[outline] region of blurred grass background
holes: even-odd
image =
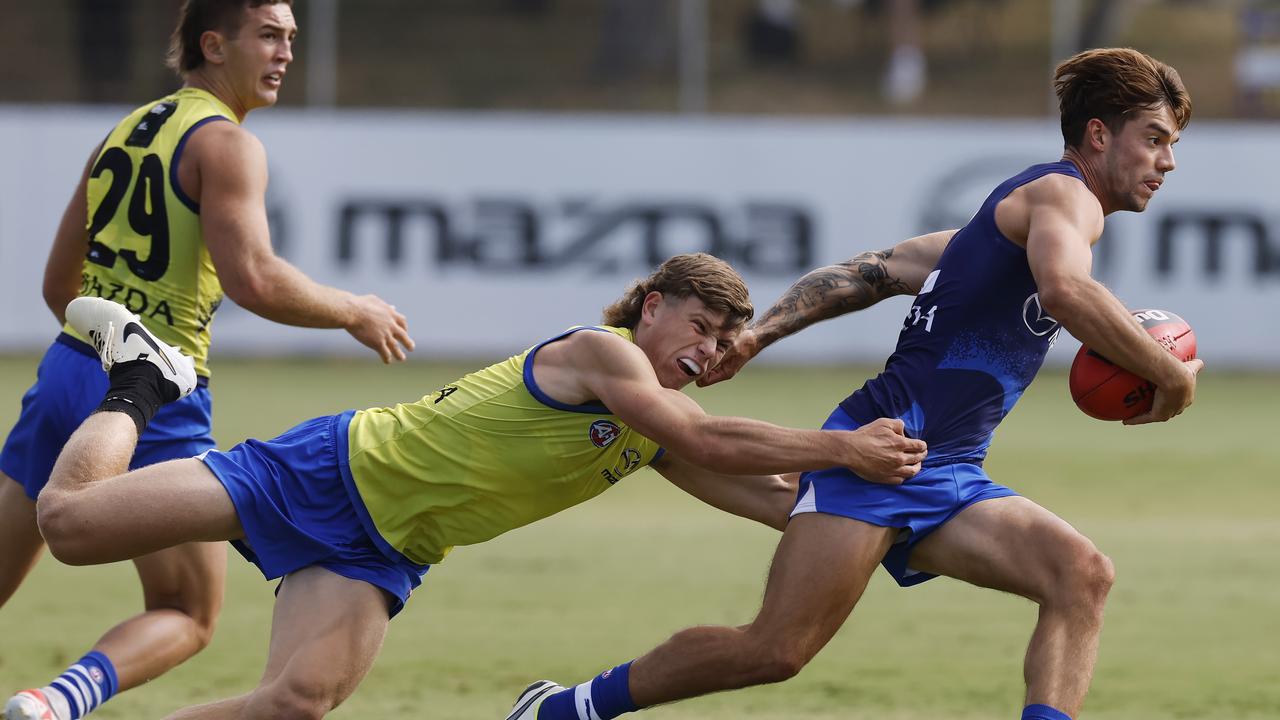
[[[1197,403],[1187,414],[1164,426],[1131,428],[1091,420],[1072,408],[1062,373],[1045,372],[998,433],[987,468],[995,478],[1064,516],[1113,557],[1118,569],[1097,672],[1084,717],[1101,720],[1184,718],[1258,720],[1280,717],[1280,493],[1275,476],[1280,460],[1275,421],[1280,375],[1215,374],[1212,367],[1202,376]],[[748,622],[757,607],[777,533],[708,509],[644,470],[592,502],[478,547],[460,548],[430,574],[403,614],[393,621],[382,656],[358,692],[333,717],[501,718],[525,684],[541,677],[574,683],[645,651],[684,625]],[[943,579],[904,591],[880,572],[848,624],[800,677],[780,685],[722,694],[648,711],[646,718],[910,719],[1015,717],[1022,705],[1021,659],[1036,613],[1032,603]],[[215,435],[224,449],[248,436],[269,437],[314,414],[416,399],[478,365],[412,363],[388,368],[360,362],[219,359],[214,368]],[[47,556],[9,605],[0,610],[0,675],[8,691],[44,683],[82,653],[110,625],[140,609],[140,591],[129,567],[67,568]],[[181,706],[248,691],[258,679],[267,646],[273,586],[233,552],[225,611],[211,647],[179,669],[106,705],[95,718],[157,718]],[[751,366],[734,382],[690,393],[713,413],[747,415],[793,426],[817,427],[839,399],[874,371],[864,368],[788,368]],[[33,357],[0,357],[0,427],[10,428],[39,360]]]

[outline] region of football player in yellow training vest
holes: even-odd
[[[43,294],[61,324],[65,307],[76,296],[97,296],[123,303],[162,340],[194,358],[198,387],[190,396],[165,408],[138,443],[131,467],[197,454],[213,447],[207,361],[211,320],[225,292],[239,305],[272,321],[307,327],[343,327],[387,361],[402,359],[412,345],[403,316],[374,295],[358,296],[315,283],[272,252],[265,211],[266,159],[261,143],[239,125],[249,111],[274,104],[291,56],[296,27],[289,3],[254,0],[190,0],[183,5],[169,60],[185,81],[177,92],[138,108],[119,123],[92,154],[61,221],[46,268]],[[5,706],[7,720],[75,720],[114,695],[160,675],[208,644],[222,599],[226,559],[220,544],[190,543],[136,559],[146,611],[112,628],[87,654],[44,688],[18,693]],[[0,605],[12,595],[40,556],[44,544],[36,526],[35,501],[71,431],[92,411],[106,378],[86,370],[98,363],[97,353],[73,327],[66,326],[42,359],[37,382],[24,398],[22,412],[0,455]]]
[[[74,565],[117,561],[193,540],[230,540],[270,578],[284,577],[277,597],[267,669],[258,687],[246,695],[179,712],[173,718],[318,718],[349,696],[371,666],[388,624],[430,565],[441,561],[453,546],[478,543],[585,501],[649,464],[674,484],[720,509],[782,529],[795,498],[795,480],[774,474],[841,466],[882,482],[897,483],[917,472],[926,444],[903,436],[901,420],[874,421],[856,432],[789,429],[745,418],[710,416],[679,390],[713,368],[752,312],[744,283],[728,265],[706,254],[673,257],[605,311],[603,325],[574,328],[408,403],[312,419],[267,442],[249,440],[230,450],[126,471],[137,438],[158,407],[187,393],[195,383],[190,361],[139,326],[127,309],[99,298],[79,298],[66,309],[70,324],[99,341],[112,384],[100,406],[70,438],[38,503],[39,525],[56,557]]]

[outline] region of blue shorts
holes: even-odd
[[[818,512],[846,517],[878,526],[903,529],[897,540],[882,560],[882,564],[902,587],[923,583],[936,576],[909,568],[908,559],[915,545],[970,505],[986,500],[1017,495],[1014,491],[992,481],[979,465],[968,462],[944,462],[930,466],[928,458],[922,471],[901,485],[887,485],[866,481],[846,468],[834,468],[806,473],[801,476],[798,497],[792,516],[809,512]],[[823,429],[853,430],[860,426],[842,409],[838,407],[824,424]]]
[[[347,578],[367,582],[387,592],[391,600],[389,611],[392,616],[399,612],[430,566],[414,564],[387,545],[384,551],[365,529],[360,514],[366,512],[358,496],[347,492],[346,435],[352,412],[309,420],[268,441],[248,440],[225,452],[211,451],[201,458],[226,489],[234,504],[246,538],[232,543],[269,581],[315,564]]]
[[[37,369],[37,381],[23,397],[21,412],[0,453],[0,471],[22,485],[27,496],[34,500],[47,482],[58,455],[74,431],[101,403],[109,385],[108,375],[102,371],[100,358],[92,347],[63,333],[48,349]],[[173,459],[190,457],[215,447],[211,432],[211,401],[206,378],[200,378],[199,385],[191,395],[161,408],[140,438],[130,465],[132,469]]]

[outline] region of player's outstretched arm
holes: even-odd
[[[676,457],[702,468],[729,474],[758,475],[804,471],[837,466],[849,468],[868,480],[896,484],[917,473],[926,451],[925,442],[904,436],[901,420],[879,420],[852,432],[791,429],[748,418],[708,415],[696,402],[681,392],[662,387],[645,353],[633,344],[609,333],[580,332],[572,336],[573,352],[561,352],[566,373],[585,396],[598,399],[636,431],[660,444]]]
[[[917,293],[926,278],[935,266],[956,230],[948,230],[910,238],[887,250],[865,252],[845,261],[813,270],[801,278],[759,318],[737,336],[733,345],[718,365],[697,382],[701,387],[732,378],[745,364],[766,347],[815,323],[869,307],[889,297]]]
[[[759,522],[779,530],[785,529],[792,508],[795,503],[799,473],[780,475],[730,475],[698,467],[667,453],[652,464],[653,468],[674,485],[709,505],[728,513]]]
[[[1152,411],[1124,422],[1130,424],[1165,421],[1181,413],[1194,399],[1196,376],[1203,363],[1197,359],[1185,363],[1168,352],[1140,327],[1120,300],[1091,276],[1092,246],[1102,232],[1102,211],[1096,200],[1082,184],[1060,176],[1050,176],[1025,187],[1028,216],[1027,257],[1044,309],[1076,338],[1119,366],[1155,383],[1157,390]]]
[[[43,296],[47,305],[60,324],[66,324],[65,307],[79,295],[86,252],[87,234],[87,184],[92,165],[101,147],[100,145],[90,156],[78,183],[59,223],[46,265],[43,281]]]
[[[319,328],[344,328],[359,341],[377,352],[384,362],[405,359],[405,351],[414,349],[405,317],[375,295],[360,296],[315,282],[276,254],[271,247],[265,205],[268,172],[265,152],[259,140],[234,124],[218,122],[201,127],[190,139],[184,160],[196,162],[199,172],[199,197],[202,231],[225,293],[243,307],[267,319],[288,325]]]

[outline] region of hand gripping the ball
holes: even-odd
[[[1092,417],[1104,420],[1122,420],[1129,424],[1167,420],[1186,407],[1194,396],[1195,375],[1200,366],[1195,366],[1183,377],[1163,388],[1118,366],[1087,346],[1082,346],[1076,356],[1070,370],[1069,385],[1072,398],[1081,410]],[[1197,350],[1195,334],[1182,318],[1168,311],[1147,309],[1132,312],[1134,318],[1154,340],[1185,364],[1195,359]],[[1157,400],[1162,404],[1155,410]]]

